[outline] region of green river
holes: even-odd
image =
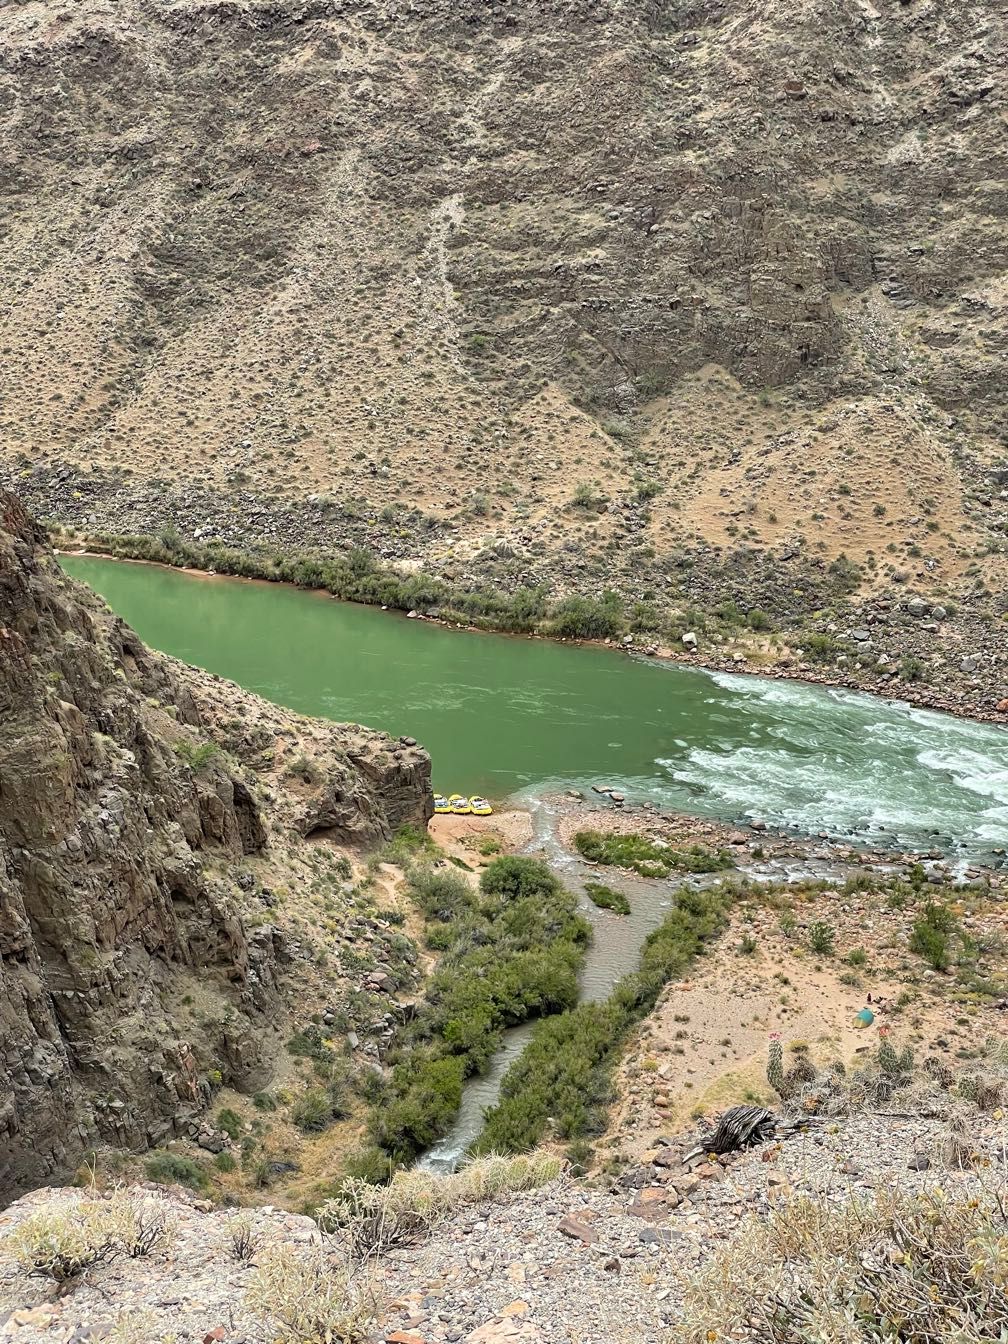
[[[669,808],[726,819],[758,818],[801,831],[980,854],[1008,843],[1008,731],[842,690],[732,674],[710,674],[597,648],[458,631],[279,585],[205,576],[87,557],[62,557],[65,570],[94,587],[150,644],[301,712],[413,735],[431,751],[437,789],[504,797],[603,783]]]

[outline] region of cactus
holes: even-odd
[[[982,1111],[992,1111],[1001,1103],[1003,1090],[1001,1081],[992,1077],[978,1074],[965,1075],[960,1079],[958,1087],[959,1095],[965,1099],[971,1101]]]
[[[785,1077],[785,1084],[789,1096],[794,1097],[806,1084],[814,1082],[817,1076],[817,1071],[808,1056],[803,1054],[798,1056],[794,1064]]]
[[[954,1073],[951,1067],[938,1057],[931,1056],[924,1062],[924,1070],[939,1086],[947,1090],[951,1087],[954,1079]]]
[[[767,1079],[773,1089],[784,1102],[794,1098],[805,1085],[814,1081],[817,1076],[816,1069],[806,1054],[800,1054],[791,1068],[785,1073],[783,1065],[783,1050],[779,1039],[772,1039],[770,1043],[767,1071]]]
[[[779,1039],[771,1039],[769,1050],[767,1073],[768,1082],[781,1099],[785,1099],[784,1092],[783,1050]]]
[[[897,1076],[913,1073],[914,1059],[912,1048],[908,1045],[898,1052],[887,1037],[883,1037],[879,1044],[877,1060],[880,1070],[885,1074],[891,1076]]]

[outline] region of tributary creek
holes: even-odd
[[[991,850],[1008,845],[1008,731],[840,689],[734,674],[709,673],[592,647],[457,631],[284,586],[191,574],[145,565],[66,555],[61,562],[70,574],[89,583],[148,643],[297,711],[414,736],[430,750],[438,791],[485,794],[497,802],[517,794],[533,808],[537,846],[577,889],[588,870],[558,847],[543,796],[604,783],[662,808],[731,821],[758,819],[803,835],[825,834],[871,845],[941,850],[950,857],[989,859]],[[629,896],[633,913],[623,918],[596,910],[582,893],[582,905],[599,929],[582,978],[583,997],[604,997],[619,977],[635,967],[641,942],[663,917],[674,895],[668,883],[606,877]],[[480,1129],[483,1109],[495,1100],[501,1077],[526,1040],[531,1026],[510,1030],[488,1073],[469,1084],[454,1130],[427,1156],[429,1166],[451,1166]]]

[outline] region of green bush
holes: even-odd
[[[425,1058],[415,1050],[408,1062],[395,1067],[392,1080],[397,1099],[373,1112],[369,1128],[376,1145],[391,1157],[397,1164],[410,1162],[446,1132],[460,1107],[466,1062],[459,1056],[436,1057],[432,1055]]]
[[[735,866],[730,854],[724,849],[715,852],[697,845],[681,850],[657,843],[637,834],[604,833],[594,830],[577,832],[574,838],[574,845],[582,855],[591,862],[630,869],[645,877],[652,878],[666,877],[673,872],[703,873],[719,871]]]
[[[327,1091],[321,1088],[311,1088],[296,1100],[291,1109],[291,1119],[293,1124],[304,1133],[311,1134],[322,1132],[329,1126],[334,1117],[332,1101]]]
[[[144,1168],[148,1179],[161,1184],[177,1184],[186,1186],[196,1191],[204,1191],[208,1184],[208,1176],[205,1170],[195,1161],[180,1154],[163,1150],[152,1153],[145,1161]]]
[[[239,1138],[241,1130],[241,1118],[235,1111],[229,1108],[222,1108],[218,1113],[216,1119],[218,1128],[227,1134],[233,1141]]]
[[[926,907],[923,917],[913,923],[910,939],[910,950],[921,956],[934,970],[943,971],[947,969],[951,960],[951,936],[955,926],[955,917],[947,907],[930,902]]]
[[[820,920],[812,923],[809,928],[809,943],[812,950],[821,956],[832,956],[834,952],[836,936],[834,928],[826,922]]]
[[[411,897],[428,918],[427,943],[443,953],[399,1050],[387,1094],[378,1099],[370,1115],[369,1132],[376,1147],[394,1166],[409,1162],[446,1132],[458,1108],[465,1078],[486,1068],[506,1027],[572,1007],[578,998],[578,974],[591,928],[577,912],[576,901],[542,862],[524,857],[500,856],[483,870],[478,889],[457,872],[413,865],[408,880]]]
[[[625,628],[625,620],[621,601],[616,597],[600,600],[586,597],[572,596],[562,600],[551,609],[549,620],[549,633],[558,638],[591,639],[599,640],[621,636]]]
[[[622,915],[630,914],[631,909],[630,904],[625,895],[602,884],[587,881],[584,885],[584,890],[595,905],[600,908],[612,910]]]
[[[804,643],[804,651],[807,657],[813,661],[820,662],[833,662],[840,653],[844,651],[844,646],[834,636],[824,633],[813,633],[808,636]]]
[[[638,971],[622,979],[605,1002],[583,1003],[561,1015],[544,1019],[536,1027],[528,1046],[503,1079],[500,1102],[488,1112],[486,1124],[475,1148],[481,1152],[525,1151],[537,1145],[548,1132],[560,1140],[574,1140],[599,1134],[605,1125],[603,1109],[611,1096],[611,1073],[623,1040],[633,1024],[652,1010],[665,983],[682,975],[707,942],[724,929],[731,895],[724,890],[681,892],[667,918],[645,941]]]
[[[195,771],[204,770],[219,754],[219,750],[215,744],[209,742],[194,744],[183,738],[174,744],[174,751],[178,758]]]
[[[321,1031],[315,1023],[308,1023],[305,1027],[294,1033],[287,1042],[287,1050],[291,1055],[307,1057],[317,1061],[329,1061],[332,1057],[332,1051],[324,1042]]]

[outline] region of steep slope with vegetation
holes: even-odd
[[[384,0],[83,0],[72,6],[29,0],[7,17],[0,63],[0,206],[12,300],[0,318],[5,363],[0,469],[45,516],[91,536],[142,533],[179,558],[194,543],[254,552],[261,573],[304,545],[365,569],[378,560],[424,575],[406,599],[425,610],[480,585],[512,598],[533,624],[564,596],[614,591],[608,611],[551,613],[556,633],[699,634],[701,653],[727,634],[766,662],[791,654],[856,678],[962,683],[964,699],[989,709],[1006,694],[1001,632],[1008,465],[1005,455],[1005,15],[985,3],[712,0],[601,5],[575,0],[473,6],[430,0],[403,9]],[[867,657],[848,634],[865,627],[874,635]],[[783,648],[750,633],[780,630]],[[496,623],[514,616],[460,607]]]
[[[0,492],[0,1145],[0,1198],[71,1172],[83,1153],[98,1144],[140,1149],[203,1133],[211,1094],[223,1084],[252,1093],[272,1077],[290,1007],[328,991],[346,997],[337,966],[320,973],[308,934],[273,887],[276,862],[286,883],[319,882],[308,834],[342,845],[380,841],[404,823],[424,824],[431,810],[428,757],[416,746],[348,726],[312,725],[151,652],[88,591],[65,578],[39,530],[13,496]],[[300,732],[314,755],[292,757],[274,773],[274,760]]]

